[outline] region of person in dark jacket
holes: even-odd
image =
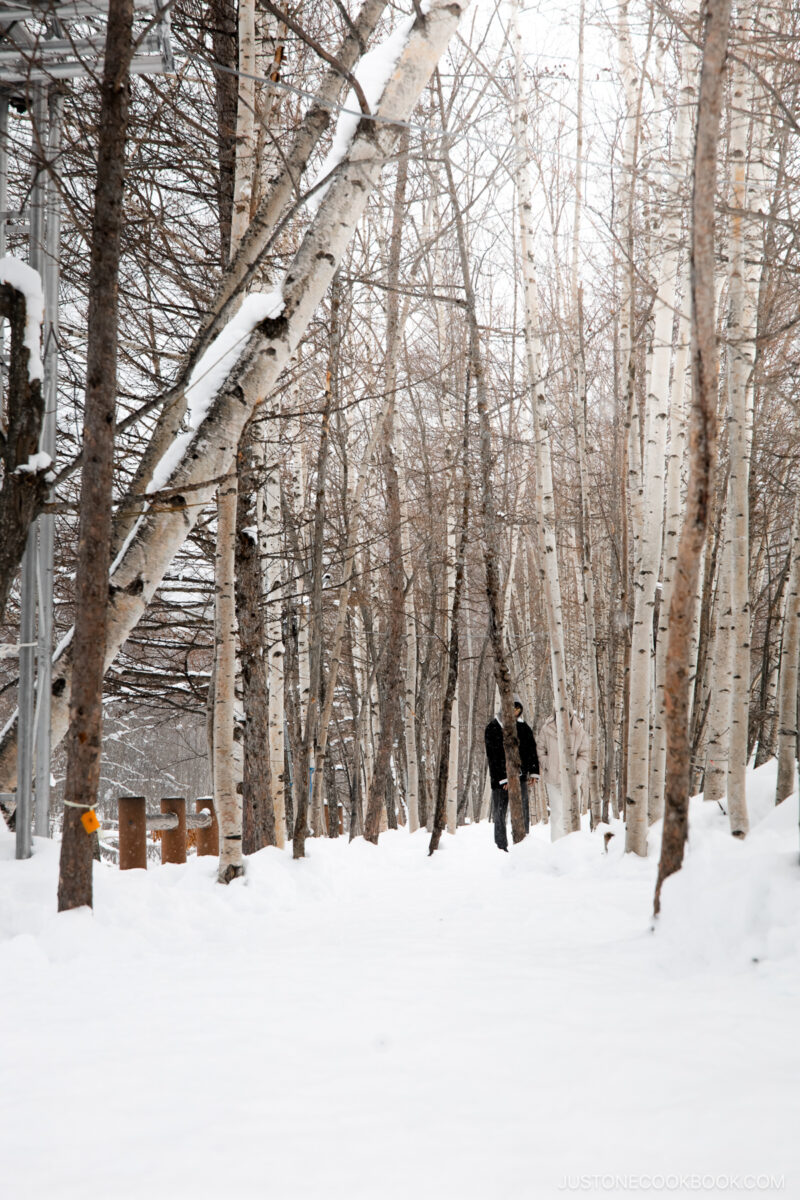
[[[496,715],[485,728],[485,743],[491,783],[496,845],[502,850],[508,850],[506,823],[508,804],[508,788],[502,720],[501,715]],[[528,792],[528,778],[539,778],[539,764],[535,739],[531,728],[523,718],[523,704],[515,697],[514,706],[517,723],[521,770],[520,781],[526,835],[530,828],[530,814]]]

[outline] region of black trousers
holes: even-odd
[[[507,828],[508,798],[508,789],[502,788],[492,789],[492,800],[494,820],[494,833],[496,845],[503,850],[508,849]],[[530,814],[527,777],[520,777],[525,834],[529,833],[530,827]]]

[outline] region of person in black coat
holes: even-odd
[[[502,850],[508,850],[506,823],[508,804],[507,778],[502,719],[498,714],[489,722],[485,730],[485,744],[491,784],[496,846]],[[520,781],[526,835],[530,828],[530,815],[527,778],[539,778],[539,764],[535,739],[531,728],[523,718],[523,704],[515,697],[514,706],[517,723],[521,770]]]

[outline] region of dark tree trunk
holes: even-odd
[[[299,782],[301,778],[307,779],[307,771],[302,764],[303,747],[299,685],[298,640],[298,619],[293,596],[289,595],[286,608],[287,635],[285,643],[284,677],[285,695],[285,713],[288,736],[286,740],[286,755],[291,768],[286,777],[289,785],[286,795],[287,835],[291,831],[296,836]],[[307,806],[303,806],[303,820],[306,820]]]
[[[235,0],[210,0],[209,19],[211,27],[213,56],[216,63],[227,70],[215,69],[216,91],[218,166],[218,179],[217,192],[220,232],[220,259],[223,268],[227,266],[230,256],[231,229],[235,180],[236,130],[237,119],[238,85],[235,72],[238,65],[237,30],[237,5]]]
[[[87,362],[78,549],[76,569],[75,616],[63,831],[58,892],[58,911],[92,904],[92,842],[82,823],[82,817],[96,803],[101,764],[102,700],[108,595],[117,361],[118,289],[120,238],[123,216],[124,160],[130,96],[129,74],[133,9],[133,0],[110,0],[103,71],[97,177],[92,232],[87,333]]]
[[[715,251],[714,224],[718,141],[732,0],[707,0],[705,12],[705,36],[698,106],[693,184],[691,262],[692,330],[692,370],[693,388],[690,435],[690,472],[685,515],[677,553],[674,589],[669,612],[669,637],[665,676],[667,751],[664,824],[660,862],[654,900],[654,913],[659,913],[661,888],[665,879],[681,868],[688,829],[688,809],[690,774],[690,744],[688,716],[691,638],[699,575],[700,559],[712,504],[717,447],[718,352],[715,319]]]
[[[0,316],[9,322],[11,335],[4,431],[0,431],[0,457],[3,480],[0,496],[0,621],[4,614],[8,596],[23,557],[29,528],[38,515],[46,499],[49,488],[44,471],[20,471],[37,452],[44,411],[42,380],[29,381],[29,352],[24,343],[26,320],[26,301],[24,295],[9,284],[1,284],[0,289]]]
[[[428,827],[429,809],[430,805],[427,779],[428,775],[423,734],[424,717],[428,702],[428,684],[431,662],[433,631],[429,629],[427,635],[427,652],[424,658],[420,657],[419,662],[417,697],[414,719],[418,768],[418,814],[420,827]],[[437,590],[434,585],[431,589],[431,611],[435,613],[437,605]]]
[[[770,704],[770,679],[777,668],[780,657],[780,644],[773,647],[773,629],[777,628],[780,636],[780,617],[783,607],[783,599],[789,577],[791,550],[785,565],[780,574],[775,591],[768,605],[764,633],[757,724],[755,734],[758,744],[754,766],[759,767],[771,758],[775,757],[777,752],[778,719],[777,693]]]
[[[235,589],[245,716],[243,750],[243,853],[252,854],[264,846],[277,844],[270,780],[268,690],[264,649],[266,641],[260,558],[257,539],[252,532],[256,524],[255,502],[258,490],[263,485],[255,445],[257,426],[251,420],[240,442],[238,458],[239,487],[237,500]]]
[[[438,849],[441,835],[447,824],[447,799],[451,734],[452,711],[458,678],[459,656],[460,607],[464,581],[470,494],[468,453],[469,443],[469,419],[468,400],[470,383],[468,378],[464,412],[463,450],[464,488],[461,523],[455,565],[455,577],[450,624],[450,634],[447,681],[442,705],[441,722],[440,752],[437,775],[437,785],[433,828],[429,845],[429,856]]]

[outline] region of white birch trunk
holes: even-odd
[[[678,338],[673,371],[670,407],[670,444],[668,450],[662,582],[656,660],[656,683],[653,744],[653,764],[648,812],[650,822],[657,820],[663,815],[666,760],[666,736],[664,683],[669,630],[668,619],[673,589],[675,565],[683,510],[681,487],[682,472],[686,456],[686,434],[685,401],[688,376],[690,327],[685,305],[688,294],[688,278],[686,278],[678,324]]]
[[[730,561],[732,552],[728,522],[726,518],[718,566],[716,597],[717,620],[709,662],[709,673],[711,692],[709,703],[705,754],[704,799],[721,805],[726,793],[728,750],[730,738],[731,654],[732,633],[730,595]]]
[[[657,264],[653,339],[648,372],[642,483],[645,497],[634,584],[634,618],[631,655],[626,850],[645,856],[647,849],[647,827],[662,814],[662,789],[651,792],[650,717],[653,706],[653,673],[654,667],[653,620],[664,530],[665,465],[670,396],[670,371],[673,354],[673,329],[677,290],[679,248],[681,239],[681,199],[691,131],[691,105],[697,69],[697,55],[687,47],[684,54],[674,156],[664,178],[664,202],[656,210],[663,214],[656,241],[666,247]],[[657,30],[658,64],[663,64],[663,26]],[[663,87],[659,76],[654,98],[657,110],[663,106]],[[657,128],[656,143],[663,139]]]
[[[242,797],[238,784],[234,750],[236,659],[235,650],[236,624],[234,590],[234,560],[237,496],[236,480],[234,476],[220,487],[218,497],[218,524],[215,568],[216,574],[216,665],[213,716],[213,760],[214,802],[220,833],[219,881],[225,884],[243,873],[242,840]]]
[[[446,829],[451,834],[455,834],[457,826],[458,775],[459,753],[459,687],[457,681],[451,713],[450,744],[449,748],[446,819]],[[447,506],[446,520],[447,526],[447,580],[446,595],[447,599],[444,646],[448,647],[450,642],[452,601],[455,589],[456,555],[456,543],[458,516],[455,500],[455,468],[452,474],[453,504]]]
[[[309,625],[310,618],[308,596],[305,590],[305,575],[302,569],[302,564],[298,563],[296,571],[297,589],[296,609],[298,626],[297,641],[300,717],[302,728],[305,729],[311,692]]]
[[[219,881],[226,883],[243,872],[242,847],[243,802],[241,789],[242,771],[235,770],[241,755],[235,755],[236,620],[234,598],[237,483],[235,476],[220,487],[217,500],[217,540],[215,560],[217,605],[215,625],[215,653],[212,763],[215,803],[220,829]],[[231,232],[231,257],[235,253],[249,222],[255,162],[255,9],[254,0],[240,0],[238,24],[239,62],[239,86],[237,110],[236,157]]]
[[[518,215],[524,288],[526,364],[533,420],[537,473],[537,508],[544,546],[543,581],[547,615],[560,763],[562,800],[564,807],[564,832],[580,830],[579,799],[576,772],[569,735],[570,708],[567,693],[562,610],[555,531],[555,513],[547,406],[541,362],[542,357],[534,258],[533,208],[528,169],[529,157],[525,133],[527,120],[522,93],[523,74],[521,40],[519,30],[519,0],[513,8],[516,81],[514,124]]]
[[[735,59],[732,69],[731,119],[729,145],[732,214],[729,227],[728,324],[728,348],[727,361],[729,473],[727,517],[730,523],[729,555],[730,639],[730,705],[728,715],[727,791],[730,826],[733,836],[744,837],[749,829],[745,790],[747,756],[750,671],[749,537],[749,487],[748,384],[753,369],[755,328],[747,328],[743,214],[746,203],[747,146],[752,94],[749,65]],[[739,0],[738,15],[741,26],[749,25],[749,2]]]
[[[749,215],[768,210],[767,177],[765,161],[766,113],[769,109],[768,84],[762,85],[761,104],[755,103],[755,80],[750,64],[738,59],[733,62],[730,141],[732,214],[730,223],[728,352],[730,477],[729,482],[729,511],[732,520],[731,595],[732,614],[730,744],[727,787],[730,825],[733,836],[744,837],[749,829],[746,799],[746,784],[751,666],[751,610],[749,592],[749,481],[759,296],[763,266],[763,227],[759,218]],[[758,42],[761,13],[750,0],[739,0],[738,24]],[[766,20],[768,26],[775,21],[770,14]],[[759,115],[752,115],[759,107],[765,110]]]
[[[629,14],[630,0],[622,0],[618,11],[617,40],[619,63],[625,98],[625,108],[623,146],[623,181],[620,202],[619,241],[624,250],[619,307],[619,332],[620,370],[624,393],[628,398],[628,418],[635,416],[638,428],[638,414],[632,414],[633,368],[633,220],[635,189],[635,164],[639,124],[639,105],[636,68],[628,18]],[[638,488],[638,481],[631,493],[633,498]],[[634,536],[636,531],[634,514]]]
[[[782,637],[779,675],[778,768],[776,792],[776,803],[780,803],[797,789],[798,704],[798,660],[800,649],[800,492],[796,499],[791,539],[789,577]]]
[[[417,757],[416,728],[417,652],[417,637],[414,607],[413,581],[406,588],[404,596],[406,640],[406,664],[404,688],[404,713],[403,720],[406,766],[406,802],[408,810],[408,827],[411,834],[419,829],[419,766]],[[404,563],[411,564],[408,500],[408,482],[404,476],[401,489],[401,510],[402,516],[401,535]]]
[[[269,738],[270,782],[275,820],[276,841],[279,848],[284,848],[286,838],[284,708],[284,685],[285,649],[282,618],[284,583],[282,573],[282,525],[280,475],[280,466],[277,443],[273,437],[271,443],[264,490],[262,543],[266,550],[264,562],[266,606],[266,622],[269,711]]]

